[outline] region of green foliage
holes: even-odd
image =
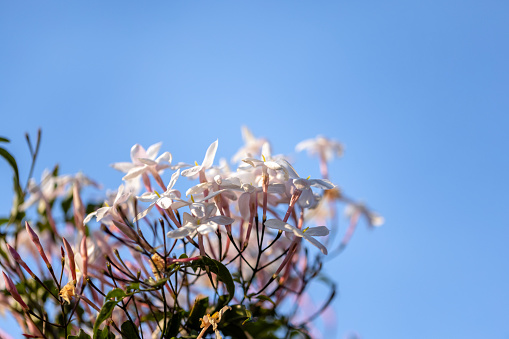
[[[90,335],[89,335],[81,329],[80,328],[79,334],[75,336],[70,335],[69,334],[68,339],[91,339]]]

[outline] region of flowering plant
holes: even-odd
[[[322,178],[314,179],[300,177],[286,156],[273,155],[268,140],[254,137],[247,128],[243,128],[244,146],[232,158],[239,163],[234,171],[224,159],[214,166],[219,142],[215,141],[208,148],[201,164],[172,163],[172,156],[168,151],[159,155],[161,143],[145,148],[135,144],[131,150],[131,162],[114,163],[112,167],[125,173],[124,182],[100,204],[83,200],[83,186],[100,186],[84,175],[60,175],[57,168],[44,173],[38,185],[32,178],[24,189],[21,185],[16,160],[5,148],[0,147],[0,154],[13,168],[15,200],[10,217],[0,220],[0,262],[3,272],[0,299],[0,308],[10,310],[28,338],[197,338],[308,338],[316,336],[314,322],[329,306],[335,294],[335,284],[322,273],[324,256],[337,254],[346,246],[361,216],[367,216],[369,226],[379,226],[384,219],[347,197],[328,178],[328,161],[342,154],[341,144],[323,137],[305,141],[297,145],[297,150],[308,150],[311,155],[318,155]],[[329,289],[328,295],[309,312],[309,285],[315,281],[324,282]],[[339,204],[346,204],[350,225],[339,244],[334,244]],[[40,132],[34,145],[27,137],[34,164],[40,144]],[[186,191],[179,189],[187,177],[192,183]],[[164,171],[172,171],[169,182],[163,179]]]

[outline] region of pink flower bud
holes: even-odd
[[[76,270],[75,266],[74,253],[70,245],[65,238],[63,238],[63,242],[66,250],[67,251],[67,255],[69,260],[69,264],[72,276],[74,281],[76,281],[77,280],[76,275]]]
[[[84,236],[81,242],[80,247],[80,251],[83,258],[83,277],[85,281],[87,277],[88,261],[88,250],[86,240],[87,240],[86,236]]]
[[[8,244],[7,243],[7,247],[13,259],[27,271],[31,276],[35,278],[35,275],[21,258],[17,251]]]
[[[35,245],[39,252],[42,258],[48,267],[52,267],[46,255],[37,235],[30,226],[28,222],[26,222],[26,229],[32,241]]]
[[[28,311],[29,309],[27,305],[24,302],[18,292],[15,285],[9,276],[8,276],[3,272],[2,271],[6,287],[6,288],[14,299],[22,306],[22,308]]]

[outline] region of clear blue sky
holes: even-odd
[[[509,264],[508,181],[509,35],[509,2],[499,1],[174,1],[143,4],[130,1],[0,2],[0,135],[13,139],[9,149],[16,154],[25,176],[29,162],[22,133],[43,129],[43,145],[35,176],[58,161],[64,174],[82,170],[108,187],[117,188],[122,175],[107,166],[112,162],[128,160],[130,147],[136,142],[146,146],[158,141],[180,161],[200,160],[207,146],[219,137],[219,156],[231,156],[241,144],[240,125],[247,124],[256,135],[269,137],[277,153],[290,153],[297,142],[321,134],[341,140],[346,146],[345,157],[333,164],[332,179],[350,195],[362,199],[386,217],[386,225],[372,233],[361,226],[346,252],[328,264],[340,287],[340,297],[333,303],[338,320],[337,338],[356,330],[364,339],[509,338]],[[10,174],[5,164],[0,162],[0,212],[5,213],[10,209]],[[308,174],[318,173],[316,164],[299,155],[297,168]]]

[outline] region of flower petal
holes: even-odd
[[[211,144],[207,150],[206,154],[202,163],[202,167],[205,169],[207,169],[211,167],[213,163],[218,146],[218,140],[217,140]]]

